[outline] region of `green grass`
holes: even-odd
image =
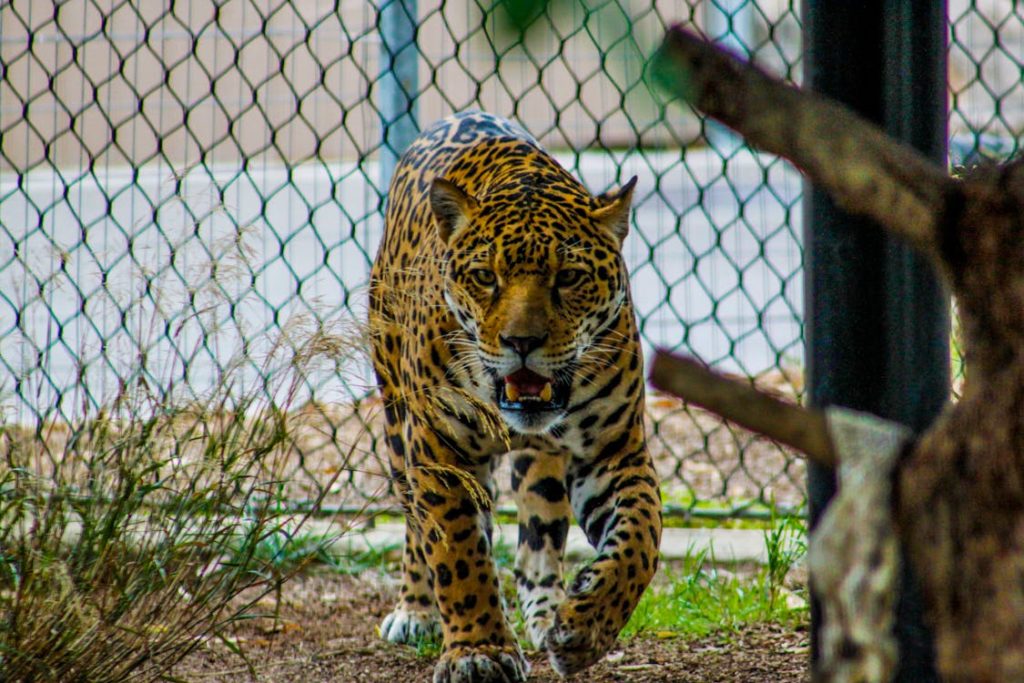
[[[493,544],[492,551],[492,555],[498,568],[502,568],[510,570],[514,570],[516,551],[517,549],[515,544],[509,543],[502,540],[498,540]]]
[[[443,644],[439,639],[424,637],[419,640],[414,646],[416,656],[424,658],[435,659],[439,657],[443,649]]]
[[[348,575],[357,575],[370,571],[383,574],[400,571],[402,544],[392,543],[353,552],[339,552],[334,544],[342,537],[357,534],[347,528],[348,521],[344,529],[327,533],[319,533],[302,530],[301,526],[292,525],[275,528],[255,540],[240,536],[235,541],[239,550],[248,549],[264,568],[270,568],[276,572],[292,574],[305,569],[323,569],[330,572]]]
[[[711,551],[689,552],[682,562],[666,570],[667,579],[648,589],[621,635],[625,639],[646,635],[655,635],[661,637],[701,637],[720,632],[733,632],[746,625],[761,623],[795,624],[806,618],[807,606],[790,607],[785,599],[783,582],[791,567],[802,557],[806,549],[801,521],[787,518],[765,532],[768,551],[768,564],[747,577],[722,569]]]
[[[341,574],[356,575],[369,571],[373,571],[381,574],[400,569],[401,544],[390,544],[383,546],[343,555],[327,552],[317,557],[324,562],[330,570]]]
[[[268,530],[260,536],[254,537],[249,533],[242,533],[237,536],[232,548],[235,554],[247,552],[266,569],[279,573],[290,573],[299,570],[312,563],[331,563],[334,559],[330,551],[330,546],[341,534],[321,534],[297,530],[291,525],[284,525]]]
[[[762,569],[763,581],[768,591],[769,612],[774,613],[786,577],[794,564],[807,555],[807,530],[804,522],[801,518],[787,517],[773,521],[772,528],[764,532],[767,555],[767,565]]]

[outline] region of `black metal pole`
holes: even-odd
[[[804,212],[805,278],[805,331],[807,346],[808,400],[814,406],[840,405],[871,412],[922,431],[934,418],[949,396],[949,301],[928,264],[904,245],[886,236],[874,223],[841,212],[824,193],[807,186]],[[912,145],[941,164],[946,164],[946,3],[911,0],[804,0],[805,86],[836,99],[884,127],[891,136]],[[896,681],[920,683],[936,680],[933,638],[924,624],[916,580],[905,572],[897,618],[901,662]],[[808,478],[811,526],[815,525],[836,488],[832,470],[811,465]],[[820,615],[817,602],[812,596],[812,658],[816,658]]]

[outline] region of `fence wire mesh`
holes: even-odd
[[[752,152],[737,139],[647,88],[644,63],[670,23],[688,22],[796,83],[801,71],[799,3],[788,0],[617,0],[547,3],[524,40],[503,29],[496,6],[438,0],[200,0],[167,4],[104,0],[3,0],[0,7],[0,400],[6,424],[61,424],[98,410],[124,391],[149,391],[197,401],[227,380],[256,388],[267,381],[267,349],[320,328],[351,340],[352,357],[309,374],[302,389],[305,432],[295,445],[285,495],[298,506],[325,493],[328,509],[388,502],[378,406],[357,340],[365,311],[365,284],[381,232],[386,183],[400,151],[417,129],[453,111],[479,108],[519,120],[595,193],[635,174],[640,177],[631,234],[625,246],[644,343],[681,350],[798,399],[802,398],[801,181],[792,169],[776,158]],[[729,515],[772,504],[796,508],[804,501],[802,465],[790,453],[663,396],[649,399],[651,441],[669,508],[696,514]],[[1018,2],[950,0],[950,127],[953,162],[1015,153],[1024,118],[1024,11]]]

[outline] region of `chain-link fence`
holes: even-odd
[[[0,400],[7,423],[56,424],[90,412],[134,385],[199,397],[223,380],[225,367],[257,387],[265,372],[260,354],[278,335],[321,326],[357,332],[365,313],[365,285],[382,227],[383,191],[400,149],[419,127],[453,111],[476,107],[517,119],[595,192],[638,174],[633,227],[625,247],[644,343],[682,350],[800,399],[802,390],[800,178],[778,159],[752,152],[733,137],[651,91],[643,80],[645,61],[671,22],[692,23],[776,72],[800,82],[800,5],[792,0],[619,0],[549,3],[524,40],[505,30],[490,1],[389,0],[199,0],[166,4],[108,0],[1,0],[0,15]],[[803,500],[803,467],[788,453],[665,397],[649,399],[651,441],[670,508],[704,514],[734,514],[765,503],[799,507]],[[1019,3],[951,0],[950,76],[952,149],[959,160],[983,149],[1010,155],[1024,121],[1024,12]],[[355,360],[311,375],[304,388],[308,435],[297,443],[287,496],[299,504],[316,496],[335,473],[345,470],[327,496],[328,507],[345,508],[381,495],[383,447],[367,363]]]

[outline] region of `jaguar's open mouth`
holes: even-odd
[[[529,412],[538,412],[560,410],[568,404],[569,384],[545,377],[524,367],[509,375],[495,380],[498,407],[503,410]]]

